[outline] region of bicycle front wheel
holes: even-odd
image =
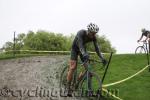
[[[138,46],[135,51],[135,54],[139,54],[146,53],[146,51],[144,47],[142,46]]]
[[[81,92],[81,97],[88,97],[89,99],[93,99],[100,100],[101,97],[102,83],[99,77],[97,76],[99,75],[94,74],[96,73],[90,72],[89,75],[88,79],[87,77],[83,78],[83,79],[79,85],[79,88]]]

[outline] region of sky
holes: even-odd
[[[99,26],[100,30],[98,35],[105,35],[107,39],[111,42],[112,46],[116,48],[117,53],[134,53],[135,49],[139,44],[137,42],[141,35],[141,29],[144,28],[150,30],[150,0],[0,0],[0,48],[8,41],[13,41],[13,34],[15,30],[17,34],[22,33],[26,33],[30,30],[35,32],[39,30],[45,30],[51,32],[57,33],[61,33],[65,35],[69,35],[72,33],[76,34],[80,29],[86,29],[87,25],[91,22],[95,23]]]

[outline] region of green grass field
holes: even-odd
[[[139,71],[147,65],[147,60],[146,55],[125,54],[121,54],[119,55],[113,55],[112,60],[109,67],[107,74],[104,81],[104,84],[107,84],[122,80],[134,74]],[[128,80],[124,82],[113,86],[107,87],[106,88],[106,89],[113,90],[118,90],[119,92],[119,94],[117,94],[121,99],[126,100],[150,100],[150,94],[149,96],[150,86],[150,73],[147,68],[146,70],[145,70],[141,73],[131,79]],[[96,73],[100,73],[98,74],[102,77],[104,71],[102,69],[101,72],[98,64],[93,68]],[[105,57],[108,58],[108,55]],[[108,97],[107,99],[109,99]]]

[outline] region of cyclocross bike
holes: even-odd
[[[102,84],[104,80],[105,76],[107,72],[108,67],[112,57],[112,53],[110,53],[110,56],[109,56],[107,65],[105,67],[101,65],[103,63],[93,59],[89,59],[89,60],[86,64],[84,63],[83,62],[82,67],[84,64],[84,71],[82,71],[83,73],[81,78],[79,79],[78,80],[79,73],[81,69],[78,66],[76,69],[73,75],[73,79],[71,85],[71,87],[74,91],[81,92],[79,93],[80,97],[97,98],[95,99],[100,100],[101,96],[102,96],[101,94],[102,88]],[[68,87],[66,86],[67,84],[67,74],[69,66],[70,65],[66,64],[65,63],[64,68],[61,73],[60,80],[60,89]],[[101,64],[99,64],[101,67],[100,69],[104,68],[105,70],[103,77],[101,79],[96,73],[92,71],[92,67],[95,67],[91,64],[95,64],[96,63],[101,63]]]
[[[143,44],[139,46],[135,49],[135,54],[136,54],[142,53],[140,54],[144,53],[148,53],[147,43],[148,44],[147,42],[139,41]]]

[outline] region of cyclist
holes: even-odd
[[[107,61],[106,61],[101,53],[100,49],[98,45],[96,37],[96,33],[98,33],[99,29],[99,28],[96,24],[92,23],[91,22],[88,26],[87,24],[87,30],[81,29],[83,30],[78,31],[78,32],[73,42],[71,50],[71,56],[69,68],[67,75],[68,91],[72,92],[70,88],[70,86],[72,79],[73,74],[77,66],[77,62],[78,56],[79,55],[82,62],[88,61],[89,57],[88,53],[87,53],[85,45],[87,45],[85,44],[89,42],[93,42],[93,43],[95,47],[95,50],[97,54],[105,67],[106,63],[107,65]],[[68,96],[69,96],[72,94],[68,92]]]
[[[150,39],[150,31],[147,30],[144,28],[141,30],[142,34],[139,40],[136,41],[139,42],[142,40],[143,36],[145,36],[147,38],[143,41],[145,42],[149,39]],[[148,41],[150,42],[150,40]]]
[[[140,42],[145,35],[146,39],[142,42],[146,42],[148,39],[148,44],[149,50],[148,51],[150,54],[150,31],[149,31],[144,28],[141,30],[142,34],[139,40],[136,41],[139,42]]]

